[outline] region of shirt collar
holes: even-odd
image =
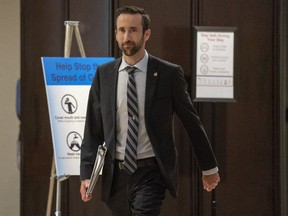
[[[145,49],[145,52],[144,56],[139,62],[134,65],[130,65],[126,63],[123,57],[122,56],[122,61],[120,66],[119,68],[119,72],[123,71],[127,66],[133,66],[137,68],[141,71],[146,73],[147,72],[148,58],[149,57],[147,52]]]

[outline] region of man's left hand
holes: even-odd
[[[217,173],[209,175],[203,175],[202,180],[203,181],[203,185],[204,189],[208,191],[209,192],[216,188],[216,187],[218,184],[220,180],[220,175],[219,177],[218,171]]]

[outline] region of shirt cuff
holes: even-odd
[[[202,170],[202,174],[205,175],[211,175],[217,173],[219,171],[218,167],[216,167],[211,169],[203,171]]]

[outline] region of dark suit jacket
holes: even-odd
[[[159,59],[150,55],[148,62],[146,86],[145,107],[145,120],[147,132],[154,150],[156,158],[168,188],[172,196],[176,197],[177,193],[177,152],[175,148],[172,133],[173,114],[176,113],[183,123],[191,139],[191,142],[201,170],[207,170],[216,167],[217,163],[202,125],[191,102],[187,89],[187,84],[184,78],[183,71],[181,67]],[[116,135],[116,104],[118,69],[122,59],[116,59],[115,61],[107,63],[98,67],[89,95],[85,129],[81,150],[81,164],[80,172],[81,180],[89,179],[92,171],[98,145],[105,143],[108,149],[103,170],[102,183],[102,200],[105,201],[109,198],[113,175],[115,155]]]

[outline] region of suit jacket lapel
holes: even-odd
[[[116,136],[116,118],[117,102],[117,93],[118,81],[118,77],[119,73],[118,72],[121,62],[121,58],[118,58],[116,61],[113,71],[112,79],[113,85],[112,85],[114,89],[112,91],[111,99],[113,100],[112,103],[113,107],[112,114],[113,112],[113,117],[114,125],[113,123],[115,130],[115,136]],[[116,141],[116,137],[115,137],[115,141]]]
[[[113,125],[115,133],[115,141],[114,146],[112,146],[110,147],[114,149],[111,152],[115,153],[114,152],[116,140],[116,117],[117,99],[117,95],[118,71],[121,61],[121,57],[120,59],[116,59],[115,64],[111,68],[106,71],[105,72],[105,79],[107,79],[107,82],[111,84],[108,88],[110,88],[106,91],[107,97],[110,101],[109,103],[111,107],[107,107],[111,109],[111,114],[113,122]],[[113,153],[113,157],[114,159],[114,155]]]
[[[148,65],[147,70],[146,87],[145,98],[145,117],[147,118],[149,114],[149,113],[152,103],[155,89],[158,78],[160,72],[158,71],[157,70],[157,62],[154,58],[153,56],[149,55]]]
[[[111,68],[104,72],[106,73],[105,76],[106,79],[110,81],[107,82],[110,83],[109,88],[112,88],[107,91],[107,95],[108,93],[109,95],[108,99],[109,97],[112,100],[111,103],[113,107],[114,108],[112,108],[114,112],[112,113],[115,113],[116,109],[117,91],[118,70],[121,62],[121,59],[116,59],[115,64]]]

